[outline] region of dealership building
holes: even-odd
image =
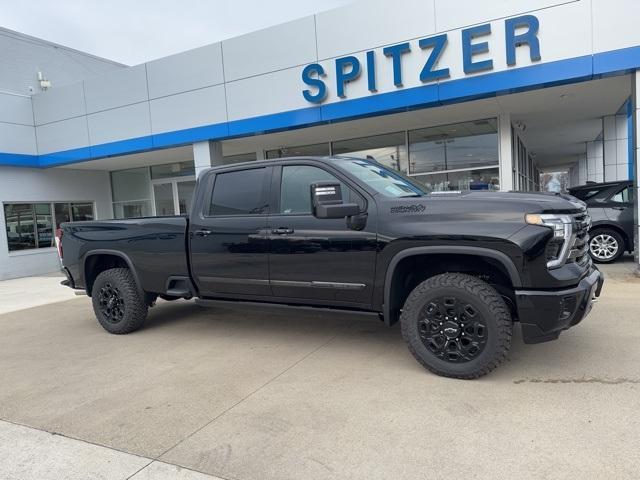
[[[563,172],[566,185],[637,178],[638,138],[637,108],[640,95],[640,4],[634,0],[533,0],[481,2],[470,0],[367,0],[132,67],[0,28],[0,252],[0,279],[46,273],[60,269],[52,233],[61,221],[183,214],[188,211],[198,173],[211,166],[263,159],[305,155],[347,155],[371,157],[410,176],[435,191],[471,188],[538,191],[542,172]]]

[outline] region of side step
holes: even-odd
[[[375,316],[382,319],[380,312],[358,310],[354,309],[325,306],[315,306],[267,302],[243,300],[225,299],[220,299],[198,298],[193,299],[196,304],[203,307],[230,306],[235,305],[241,307],[246,307],[258,309],[270,308],[302,310],[331,312],[355,315],[364,316]]]
[[[172,297],[190,299],[197,295],[195,288],[188,277],[178,276],[172,276],[167,279],[164,296]]]
[[[165,295],[173,297],[186,298],[192,298],[192,294],[189,290],[185,289],[174,288],[174,289],[167,290]]]

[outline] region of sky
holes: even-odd
[[[32,0],[26,1],[0,0],[0,26],[126,64],[133,65],[208,44],[354,2],[355,0],[97,0]]]

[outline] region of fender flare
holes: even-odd
[[[144,298],[144,291],[137,272],[131,259],[124,253],[120,251],[108,249],[98,249],[89,251],[84,257],[82,263],[82,270],[85,282],[85,289],[88,296],[91,296],[88,283],[86,277],[86,262],[91,257],[99,255],[107,255],[116,256],[124,260],[132,274],[134,278],[138,291],[142,298]]]
[[[391,326],[391,288],[393,275],[397,266],[401,260],[412,256],[428,254],[447,254],[466,255],[478,257],[487,257],[498,261],[505,269],[514,287],[517,288],[522,286],[520,275],[515,265],[509,256],[502,252],[488,248],[468,246],[424,246],[422,247],[414,247],[403,250],[397,253],[389,262],[385,276],[383,304],[383,317],[386,324]]]

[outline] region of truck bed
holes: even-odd
[[[187,216],[163,216],[116,220],[73,222],[63,223],[65,266],[70,270],[76,282],[76,286],[85,287],[84,276],[84,265],[88,258],[97,254],[119,253],[125,256],[135,267],[141,286],[145,291],[161,293],[166,290],[167,279],[172,276],[189,276],[186,234],[188,226]]]

